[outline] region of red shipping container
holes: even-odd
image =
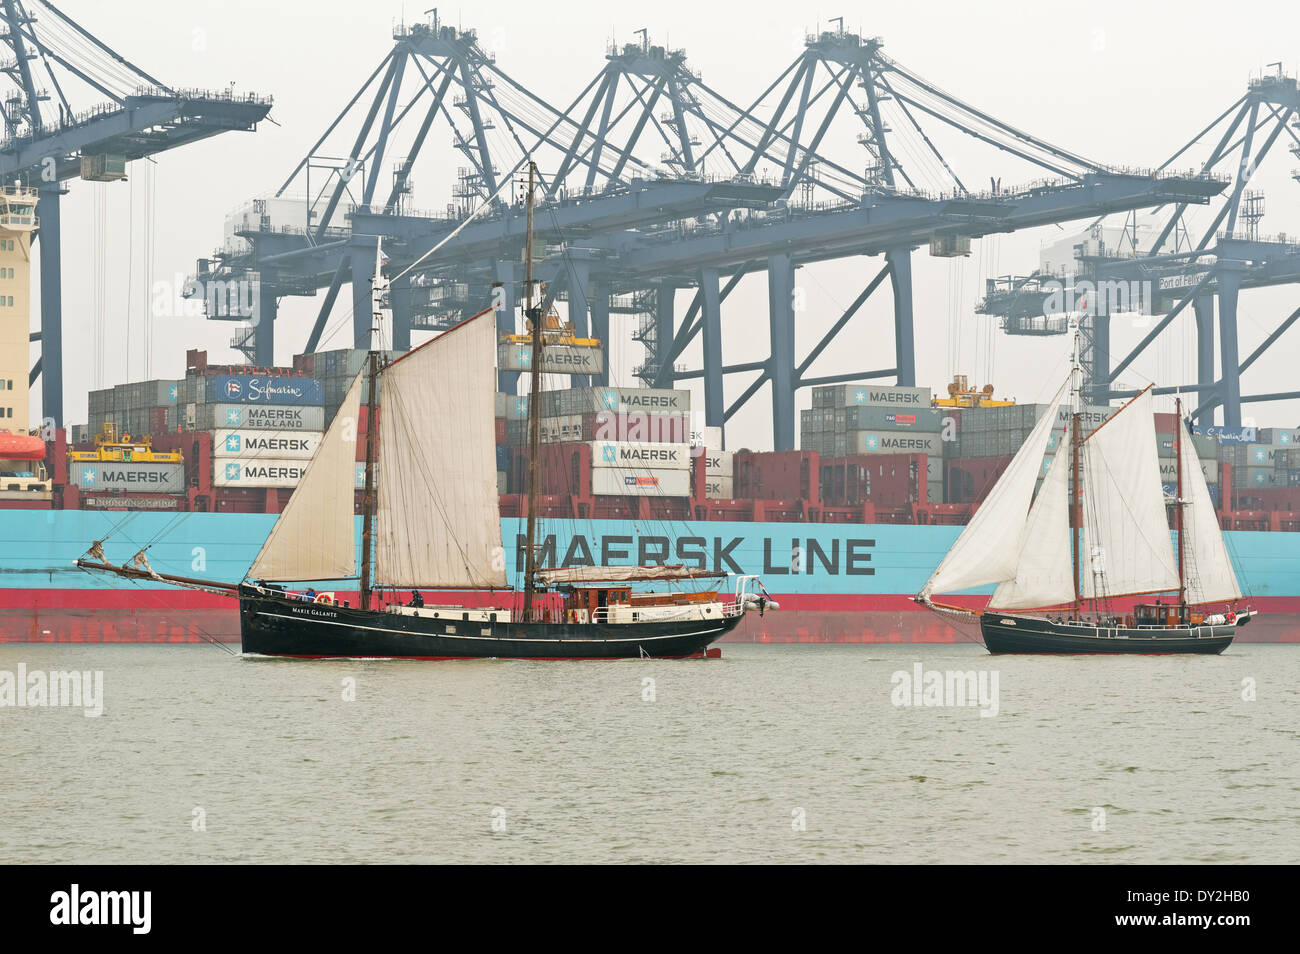
[[[734,492],[741,499],[800,500],[816,503],[820,492],[819,467],[820,455],[814,451],[757,452],[738,451],[733,460]]]

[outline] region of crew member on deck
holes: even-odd
[[[409,605],[416,608],[420,608],[424,607],[424,601],[421,593],[417,590],[412,590],[412,597]]]

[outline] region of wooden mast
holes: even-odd
[[[529,445],[525,571],[522,617],[525,622],[531,620],[535,593],[536,561],[536,527],[538,487],[537,477],[540,448],[540,420],[541,368],[543,361],[542,317],[539,310],[533,308],[532,256],[535,177],[536,165],[530,159],[528,168],[527,219],[525,250],[525,316],[530,325],[532,348],[528,405]]]
[[[1076,319],[1074,327],[1074,337],[1071,376],[1072,387],[1071,402],[1072,406],[1071,423],[1071,464],[1070,515],[1075,618],[1081,617],[1082,609],[1081,584],[1080,537],[1082,524],[1080,451],[1081,441],[1080,427],[1081,409],[1081,371],[1079,349],[1080,334]]]
[[[1184,551],[1185,535],[1184,514],[1183,473],[1181,450],[1181,438],[1183,427],[1181,412],[1181,396],[1176,401],[1176,429],[1174,439],[1174,447],[1177,464],[1176,507],[1176,526],[1178,537],[1179,614],[1179,619],[1182,623],[1186,616],[1186,593]]]
[[[1071,416],[1071,431],[1072,465],[1070,520],[1072,531],[1072,555],[1075,613],[1077,619],[1081,615],[1082,603],[1080,577],[1081,570],[1080,557],[1080,534],[1082,522],[1081,504],[1080,459],[1079,451],[1080,445],[1080,436],[1079,413],[1075,412]]]
[[[374,346],[381,318],[382,296],[382,239],[377,239],[375,274],[372,278],[372,313],[371,348],[368,353],[366,450],[362,512],[363,516],[362,553],[359,600],[362,609],[370,609],[372,566],[373,534],[375,517],[375,463],[377,455],[377,421],[376,417],[379,363],[379,355]]]
[[[360,607],[369,610],[370,605],[375,496],[374,466],[376,457],[376,399],[378,367],[378,354],[372,349],[368,357],[369,366],[367,383],[368,387],[365,472],[362,510],[363,514],[362,561],[360,580]]]

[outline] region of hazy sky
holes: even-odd
[[[491,2],[440,8],[443,21],[475,28],[502,68],[554,105],[565,106],[602,67],[608,42],[633,42],[635,30],[647,27],[654,43],[683,49],[707,85],[745,106],[795,58],[801,37],[843,14],[846,29],[884,38],[885,53],[959,98],[1051,142],[1110,164],[1156,166],[1243,93],[1248,79],[1279,59],[1293,76],[1299,64],[1300,5],[1282,0],[1231,7],[1211,2],[930,3],[824,7],[751,2],[702,4],[667,0],[636,10],[580,0],[557,5]],[[231,133],[163,155],[148,171],[135,162],[126,183],[73,183],[64,203],[65,414],[69,422],[85,421],[87,389],[148,377],[179,377],[186,347],[206,347],[213,359],[234,360],[227,346],[234,325],[181,316],[153,319],[151,356],[146,367],[144,329],[153,292],[148,284],[191,274],[196,260],[221,243],[224,217],[252,198],[272,193],[391,46],[394,21],[423,19],[426,4],[225,0],[132,0],[128,4],[65,0],[60,7],[128,58],[173,87],[228,87],[275,96],[271,119],[252,134]],[[1022,401],[1044,400],[1066,363],[1064,339],[1010,339],[973,311],[987,276],[1028,273],[1037,263],[1039,249],[1084,226],[1080,223],[974,241],[969,259],[931,259],[924,248],[915,254],[918,383],[940,388],[956,370]],[[858,258],[799,270],[809,307],[800,316],[798,351],[806,354],[880,266]],[[819,361],[815,373],[828,374],[893,365],[891,306],[887,283]],[[725,361],[729,363],[767,356],[766,281],[761,275],[746,280],[723,307]],[[1250,186],[1266,192],[1265,233],[1300,235],[1300,160],[1286,151],[1284,137]],[[1194,379],[1195,351],[1191,309],[1122,378],[1129,383]],[[415,207],[443,210],[449,200],[451,170],[465,164],[444,128],[430,137],[426,163],[415,171]],[[1300,290],[1294,287],[1243,293],[1240,309],[1243,357],[1296,306]],[[1036,177],[1023,166],[972,142],[944,139],[944,154],[974,188],[996,171],[1006,187]],[[1245,393],[1293,388],[1300,335],[1297,327],[1242,382]],[[729,425],[728,446],[770,447],[770,404],[766,389]],[[275,358],[284,365],[302,347],[316,309],[308,299],[283,302]],[[616,383],[633,383],[630,370],[641,355],[628,322],[616,323],[609,350]],[[1260,423],[1294,425],[1300,405],[1248,406]],[[864,154],[846,123],[829,151],[861,165]],[[1145,332],[1116,321],[1112,346],[1118,359]],[[728,383],[729,399],[743,390],[750,376],[737,374]],[[97,98],[82,91],[70,94],[79,109],[94,105]],[[1184,169],[1203,156],[1207,146],[1177,163]],[[323,346],[346,346],[341,335]]]

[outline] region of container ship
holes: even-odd
[[[977,643],[978,632],[920,609],[913,599],[1047,407],[1001,400],[959,377],[937,398],[929,389],[866,384],[817,387],[801,416],[800,451],[725,449],[720,429],[700,426],[687,391],[589,386],[543,392],[541,454],[538,463],[541,566],[674,564],[763,578],[782,611],[746,617],[729,641],[832,643]],[[240,640],[235,602],[218,595],[88,575],[73,565],[91,540],[109,539],[107,558],[119,563],[145,548],[153,570],[238,583],[295,488],[366,352],[343,350],[298,356],[288,368],[209,364],[205,352],[190,351],[184,378],[138,382],[90,392],[87,424],[39,435],[0,430],[0,641],[160,643]],[[1300,430],[1207,427],[1194,436],[1196,452],[1220,518],[1234,567],[1261,616],[1242,641],[1300,642]],[[497,477],[508,585],[517,584],[524,569],[527,398],[499,392],[496,399]],[[1175,415],[1157,415],[1162,469],[1174,474]],[[457,593],[456,602],[489,605],[502,594]],[[14,419],[26,420],[25,392],[14,390]],[[321,580],[313,588],[343,600],[353,596]],[[1094,406],[1083,413],[1095,425],[1114,411]],[[507,368],[515,345],[503,336],[500,365]],[[989,593],[953,597],[979,608]],[[1049,441],[1040,477],[1048,472],[1056,448]],[[599,342],[577,340],[572,348],[599,348]]]

